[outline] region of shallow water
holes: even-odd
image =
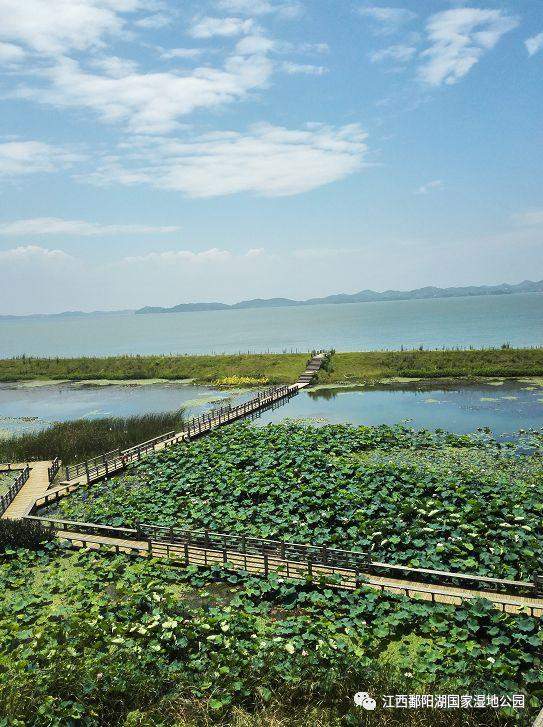
[[[498,436],[524,429],[543,427],[543,386],[532,382],[507,380],[490,383],[446,387],[440,382],[383,388],[343,387],[318,387],[302,392],[283,405],[262,414],[254,423],[261,425],[290,418],[308,420],[315,424],[350,422],[354,424],[392,424],[408,420],[413,427],[442,428],[459,433],[470,432],[482,427],[489,427]],[[210,388],[185,384],[156,384],[144,386],[111,385],[98,387],[68,384],[33,387],[0,384],[0,433],[11,434],[39,429],[55,421],[129,415],[173,410],[185,406],[189,415],[193,415],[212,408],[217,402],[236,401],[252,396],[251,392],[218,391]]]
[[[517,347],[543,344],[543,294],[516,294],[510,295],[307,306],[302,307],[139,315],[119,314],[81,318],[53,318],[0,320],[0,358],[23,354],[39,356],[92,356],[123,354],[194,353],[301,350],[328,347],[343,351],[410,348],[422,345],[427,348],[446,347],[481,347],[498,346],[505,342]]]
[[[61,384],[34,386],[0,384],[0,437],[3,429],[6,434],[38,430],[55,422],[84,418],[90,419],[113,416],[128,416],[153,412],[174,411],[184,406],[190,414],[212,408],[214,402],[233,399],[241,396],[236,392],[218,391],[210,388],[185,384],[155,384],[140,386],[133,385],[83,386],[79,384]]]
[[[421,390],[387,390],[363,388],[327,388],[310,390],[293,398],[286,407],[265,414],[257,421],[262,424],[284,420],[285,416],[311,420],[314,424],[348,422],[359,425],[393,424],[407,420],[415,427],[433,429],[440,428],[459,433],[467,433],[483,427],[489,427],[496,436],[506,435],[522,429],[543,428],[543,387],[515,381],[507,381],[498,386],[483,384],[444,389],[438,387]]]

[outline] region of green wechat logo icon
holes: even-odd
[[[369,711],[375,710],[376,706],[376,701],[366,692],[359,692],[354,695],[354,702],[356,706],[359,706]]]

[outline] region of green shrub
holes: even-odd
[[[15,520],[7,519],[0,519],[0,550],[16,548],[25,548],[31,550],[39,549],[45,542],[49,542],[53,540],[55,536],[51,531],[38,522],[24,519],[19,520]]]

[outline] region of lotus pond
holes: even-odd
[[[131,525],[140,522],[254,535],[372,552],[375,560],[399,564],[471,572],[503,578],[528,579],[541,569],[543,497],[541,486],[543,478],[540,438],[532,437],[533,450],[526,452],[514,444],[499,444],[489,434],[465,435],[417,430],[404,426],[357,427],[346,425],[311,426],[293,423],[255,427],[244,423],[230,426],[184,446],[154,454],[128,468],[124,476],[79,489],[57,507],[62,518],[116,525]]]
[[[227,566],[177,568],[168,563],[93,552],[70,552],[51,542],[38,552],[7,548],[0,563],[0,673],[0,712],[11,726],[198,727],[202,725],[232,725],[236,727],[302,727],[514,725],[528,726],[543,701],[543,633],[541,619],[501,613],[482,598],[456,606],[423,602],[362,587],[352,593],[336,590],[333,583],[295,583],[277,576],[255,577],[229,571]],[[373,551],[375,557],[395,563],[455,569],[505,577],[530,578],[538,567],[542,541],[541,449],[537,435],[522,444],[499,444],[488,434],[462,435],[396,426],[363,427],[290,423],[259,427],[240,422],[191,443],[148,456],[117,478],[78,490],[60,503],[56,512],[63,517],[119,525],[139,521],[236,532]],[[396,694],[524,694],[526,709],[390,710],[382,706],[383,697]],[[379,708],[368,715],[353,704],[353,695],[362,689],[377,697]]]
[[[205,725],[234,725],[238,727],[333,727],[367,725],[528,726],[536,712],[543,692],[541,664],[542,635],[539,619],[498,613],[488,602],[479,600],[457,607],[416,602],[399,595],[379,595],[365,588],[343,593],[328,585],[295,584],[279,578],[242,577],[221,567],[176,569],[164,563],[91,552],[74,553],[48,543],[40,552],[6,549],[0,562],[0,695],[0,724],[18,727],[199,727]],[[525,695],[526,707],[518,710],[485,708],[404,710],[382,708],[385,694],[440,694]],[[367,714],[353,704],[354,693],[367,690],[378,700],[378,710]]]

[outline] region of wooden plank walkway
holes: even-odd
[[[206,565],[229,562],[235,568],[255,574],[277,572],[289,577],[300,578],[335,575],[340,577],[340,587],[353,589],[360,578],[372,588],[390,592],[401,592],[410,597],[457,605],[467,600],[479,597],[489,599],[496,608],[509,612],[525,611],[535,616],[543,616],[543,598],[509,594],[495,591],[428,583],[414,580],[407,569],[397,578],[381,576],[347,567],[291,560],[294,555],[279,557],[276,550],[270,554],[250,552],[229,547],[202,547],[198,544],[174,542],[150,538],[140,539],[138,531],[122,528],[112,528],[85,523],[62,523],[55,526],[53,521],[43,517],[43,522],[53,528],[59,538],[70,541],[75,547],[106,548],[121,552],[168,559],[181,564]],[[49,470],[54,463],[48,461],[31,463],[30,476],[1,517],[16,519],[28,517],[34,508],[47,504],[73,491],[82,483],[93,482],[120,471],[146,454],[185,442],[238,419],[253,414],[297,393],[299,389],[307,387],[325,359],[326,353],[321,352],[312,357],[303,373],[294,385],[271,388],[257,397],[234,408],[223,408],[213,415],[192,420],[186,429],[178,433],[173,432],[119,453],[110,458],[106,455],[95,467],[85,467],[85,471],[57,486],[50,487]],[[310,550],[311,546],[298,545],[298,548]],[[423,579],[429,575],[420,570]],[[379,567],[387,564],[372,564]]]
[[[226,408],[214,416],[203,415],[189,422],[187,426],[183,431],[174,433],[169,437],[143,450],[139,447],[135,447],[115,455],[100,462],[93,462],[92,468],[77,466],[77,475],[63,481],[36,500],[36,507],[40,507],[72,492],[81,484],[95,482],[111,475],[117,474],[123,470],[131,463],[140,460],[142,456],[151,452],[157,452],[183,442],[187,442],[209,433],[217,428],[257,413],[284,399],[287,399],[297,394],[299,389],[308,386],[307,382],[272,389],[256,398],[232,408]]]
[[[175,544],[158,541],[82,534],[76,530],[61,530],[56,531],[59,539],[69,541],[74,547],[96,549],[105,548],[116,552],[163,559],[185,566],[191,564],[203,566],[229,563],[235,570],[242,570],[254,575],[275,573],[285,577],[304,580],[308,577],[335,576],[341,578],[337,586],[352,591],[359,583],[382,592],[399,593],[416,599],[459,606],[465,601],[477,598],[484,598],[491,601],[496,609],[510,613],[527,613],[535,617],[543,617],[543,599],[451,586],[441,586],[401,579],[376,576],[370,573],[358,573],[348,568],[330,567],[319,564],[308,568],[306,563],[271,556],[267,557],[254,553],[244,553],[228,549],[212,549],[186,544]]]
[[[49,469],[52,463],[51,461],[40,461],[38,462],[29,462],[30,472],[30,476],[26,482],[2,515],[1,518],[19,519],[27,515],[31,512],[35,505],[36,500],[46,492],[49,487]],[[11,468],[24,468],[27,463],[19,465],[12,463]]]
[[[299,376],[298,381],[293,385],[300,389],[308,387],[321,367],[328,353],[325,351],[321,351],[313,356],[309,361],[303,373]]]
[[[313,356],[295,384],[273,387],[260,393],[255,397],[234,407],[225,407],[209,414],[204,414],[188,422],[186,427],[180,432],[173,432],[127,450],[110,453],[67,469],[68,477],[57,486],[41,493],[35,502],[36,507],[44,506],[72,492],[81,484],[94,482],[118,473],[131,463],[139,460],[143,455],[170,447],[182,442],[186,442],[208,433],[219,427],[262,411],[279,401],[290,398],[309,385],[321,366],[328,352],[322,351]]]

